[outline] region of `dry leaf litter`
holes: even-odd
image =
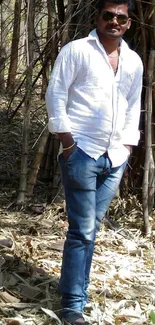
[[[60,310],[60,298],[58,294],[57,289],[60,272],[63,246],[65,235],[67,228],[67,220],[64,208],[64,202],[50,206],[47,206],[42,214],[28,213],[25,211],[15,211],[9,212],[3,208],[0,211],[1,215],[0,248],[1,252],[0,263],[0,325],[18,325],[23,324],[30,325],[57,324],[61,323],[59,316]],[[154,305],[155,301],[155,289],[154,240],[142,236],[140,229],[142,223],[141,208],[134,208],[126,214],[127,206],[124,200],[117,199],[113,204],[113,211],[120,225],[119,230],[115,231],[108,229],[103,225],[101,230],[98,234],[97,238],[91,273],[91,283],[89,289],[89,302],[86,309],[86,318],[93,324],[151,324],[149,317],[151,311],[155,309]],[[136,198],[131,197],[130,201],[136,201]]]

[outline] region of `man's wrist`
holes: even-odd
[[[71,133],[69,132],[67,133],[58,133],[57,135],[60,141],[61,142],[64,149],[69,147],[73,145],[74,141],[74,140]]]
[[[72,149],[75,145],[77,143],[73,142],[73,144],[67,147],[63,147],[63,151],[66,151]]]

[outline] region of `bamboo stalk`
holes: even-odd
[[[149,175],[149,179],[148,196],[148,211],[150,216],[152,214],[153,206],[154,208],[154,203],[155,199],[154,201],[155,189],[155,167],[153,155],[152,148],[151,149],[150,158]]]
[[[147,69],[146,70],[147,64],[147,48],[146,31],[144,21],[143,9],[142,2],[138,0],[136,2],[139,16],[140,22],[141,33],[142,39],[142,46],[143,50],[142,52],[144,68],[144,73],[146,77],[146,73]]]
[[[19,192],[17,200],[17,204],[21,204],[25,202],[26,197],[27,177],[28,162],[29,144],[29,140],[30,118],[30,108],[32,97],[32,77],[33,73],[32,68],[30,64],[33,60],[33,34],[32,34],[34,19],[34,10],[33,10],[35,5],[34,0],[29,0],[28,2],[27,19],[27,36],[26,40],[27,48],[26,47],[27,53],[27,67],[29,67],[27,71],[26,80],[25,106],[24,109],[23,131],[22,153],[21,162],[21,170],[20,177]]]
[[[40,139],[39,146],[37,153],[35,157],[31,171],[29,175],[28,181],[27,184],[27,196],[30,197],[32,196],[34,187],[36,182],[37,177],[39,168],[40,167],[40,163],[42,159],[44,153],[44,149],[47,141],[48,133],[49,133],[47,128],[46,128],[43,133]]]
[[[145,124],[145,160],[144,165],[143,186],[143,191],[142,189],[143,195],[143,211],[144,225],[144,229],[146,234],[149,235],[151,231],[150,227],[149,218],[149,175],[150,169],[151,155],[152,137],[151,133],[152,113],[152,89],[153,75],[153,71],[155,63],[155,51],[151,50],[148,63],[147,78],[146,98],[145,103],[146,107]]]
[[[44,154],[41,161],[40,166],[40,172],[39,172],[41,179],[44,178],[44,172],[46,164],[46,161],[47,157],[50,144],[51,140],[52,134],[49,132],[48,136],[44,150]]]
[[[50,179],[50,178],[51,173],[53,178],[53,162],[54,146],[54,138],[52,135],[50,142],[47,155],[46,160],[44,171],[44,179]]]

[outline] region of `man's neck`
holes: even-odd
[[[104,48],[107,53],[111,53],[117,51],[118,51],[118,50],[120,46],[120,38],[114,39],[110,38],[112,39],[107,38],[103,36],[97,31],[98,36],[101,44],[102,44]]]

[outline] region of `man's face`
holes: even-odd
[[[129,18],[128,17],[128,9],[127,4],[119,4],[119,5],[111,3],[106,3],[105,7],[103,8],[101,13],[98,14],[97,21],[97,30],[99,31],[100,35],[106,38],[116,39],[122,37],[126,30],[130,28],[131,23],[131,19]],[[123,18],[124,15],[124,20]]]

